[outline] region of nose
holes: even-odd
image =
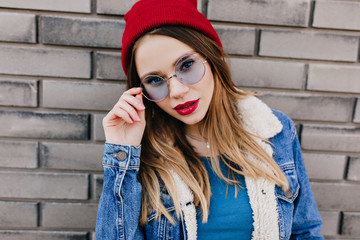
[[[188,86],[180,81],[177,77],[176,75],[170,78],[168,82],[169,92],[169,96],[172,98],[182,98],[189,90]]]

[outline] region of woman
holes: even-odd
[[[125,15],[126,25],[123,37],[122,60],[123,68],[128,77],[128,89],[103,120],[106,140],[103,164],[105,169],[103,191],[100,201],[96,229],[96,239],[291,239],[324,239],[320,234],[321,221],[304,166],[294,125],[284,114],[270,109],[250,93],[239,89],[233,84],[219,37],[207,19],[197,11],[195,0],[141,0]]]

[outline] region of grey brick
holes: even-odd
[[[0,230],[0,239],[3,240],[88,240],[88,232],[82,231],[46,231],[24,230]]]
[[[315,4],[315,7],[313,25],[314,27],[327,28],[343,29],[354,30],[360,30],[360,2],[350,1],[321,1],[317,0]]]
[[[72,12],[76,12],[91,13],[91,0],[75,0],[77,1],[69,0],[30,0],[32,1],[24,0],[0,0],[0,7],[12,8],[29,9],[38,10],[57,11]]]
[[[208,7],[208,18],[212,20],[240,22],[277,25],[298,26],[305,27],[308,23],[310,8],[310,0],[304,0],[291,1],[283,0],[264,0],[260,1],[238,0],[237,1],[231,0],[209,0]]]
[[[359,123],[360,123],[360,98],[357,98],[357,102],[355,111],[354,122]]]
[[[216,31],[219,36],[222,43],[225,51],[230,54],[255,55],[255,49],[256,33],[255,28],[242,27],[227,25],[213,25]]]
[[[37,208],[38,204],[31,202],[16,202],[4,201],[0,201],[0,213],[1,211],[0,226],[3,227],[37,227],[37,218],[38,220],[37,212]]]
[[[295,128],[298,136],[300,136],[300,132],[301,124],[300,123],[296,123],[295,121]]]
[[[100,14],[120,15],[124,15],[130,10],[134,3],[135,3],[139,0],[97,0],[97,13]],[[203,0],[198,0],[198,10],[201,11],[202,9],[202,4]]]
[[[95,229],[95,224],[97,212],[97,204],[89,203],[51,203],[47,202],[42,204],[42,222],[41,226],[45,227],[54,228],[90,228]]]
[[[29,142],[7,141],[0,141],[0,167],[24,168],[38,168],[38,142]]]
[[[302,132],[302,146],[304,149],[319,150],[342,151],[349,151],[360,152],[360,128],[351,126],[324,125],[308,124],[304,124]]]
[[[105,141],[105,135],[104,130],[102,125],[102,121],[106,114],[94,114],[94,127],[93,125],[94,133],[94,139],[97,141]]]
[[[342,233],[343,235],[356,236],[360,236],[360,227],[359,229],[360,223],[360,212],[344,212],[343,215]]]
[[[37,85],[38,81],[32,80],[22,81],[18,80],[14,81],[0,80],[0,105],[13,106],[19,106],[36,107],[38,104],[38,87]]]
[[[343,155],[320,154],[318,153],[303,153],[303,157],[308,174],[310,179],[326,179],[343,180],[346,169],[347,160],[347,156]]]
[[[46,107],[56,108],[79,109],[104,110],[110,110],[120,97],[122,93],[126,90],[126,85],[123,83],[119,84],[105,83],[88,83],[80,82],[58,81],[52,81],[43,81],[43,106]]]
[[[335,211],[320,211],[320,214],[323,221],[323,226],[321,232],[322,235],[329,235],[327,236],[333,235],[337,235],[339,231],[340,213],[341,212]]]
[[[231,70],[233,78],[234,83],[239,86],[252,87],[284,88],[301,89],[305,89],[305,81],[306,75],[305,64],[299,63],[280,61],[258,60],[247,59],[231,58],[230,60]]]
[[[60,77],[83,78],[91,78],[91,55],[89,51],[41,49],[18,47],[4,47],[0,46],[0,73],[5,74],[27,75]]]
[[[57,113],[42,113],[19,111],[0,111],[0,136],[19,137],[46,138],[78,139],[89,139],[89,114]]]
[[[317,204],[320,209],[339,209],[358,210],[360,207],[360,200],[359,202],[360,194],[360,184],[346,183],[322,182],[324,183],[317,182],[313,182],[311,185]]]
[[[103,175],[94,175],[93,186],[93,194],[94,196],[92,197],[96,200],[99,200],[102,192],[103,186]]]
[[[294,31],[272,30],[261,30],[261,36],[259,56],[266,56],[296,58],[324,60],[352,61],[356,62],[358,57],[359,45],[359,37],[357,36],[335,34],[310,31]]]
[[[328,91],[345,92],[349,92],[360,93],[360,67],[356,67],[339,65],[312,64],[311,64],[310,64],[309,68],[308,81],[307,89],[312,90]]]
[[[355,99],[351,97],[346,97],[323,95],[308,93],[280,92],[274,92],[260,91],[260,93],[265,95],[258,96],[272,108],[280,110],[289,115],[292,119],[309,120],[336,121],[342,121],[344,122],[351,121],[353,112],[354,102]]]
[[[360,157],[351,157],[349,163],[347,179],[349,180],[353,180],[360,181]]]
[[[125,26],[125,22],[121,20],[106,20],[82,18],[45,17],[47,16],[41,18],[42,34],[43,32],[42,39],[43,43],[48,44],[65,45],[84,46],[99,47],[120,48],[122,36]]]
[[[97,13],[104,14],[121,15],[125,15],[130,9],[133,5],[133,4],[137,2],[139,0],[97,0]]]
[[[12,13],[0,12],[0,41],[22,42],[35,43],[36,41],[36,17],[34,14]]]
[[[126,79],[126,76],[122,69],[121,60],[121,55],[118,53],[112,53],[98,52],[96,55],[96,78],[98,79],[115,80],[122,80]]]
[[[104,148],[104,144],[88,144],[68,143],[64,143],[42,142],[41,153],[42,164],[44,168],[67,169],[94,170],[102,170],[102,166],[101,162]]]
[[[88,199],[88,174],[77,174],[55,173],[45,173],[23,172],[0,172],[0,197],[9,198],[31,198],[54,199]]]

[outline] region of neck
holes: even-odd
[[[202,122],[197,124],[191,125],[187,125],[185,131],[187,132],[184,134],[200,140],[207,141],[207,132],[205,128],[205,126]]]
[[[207,132],[204,127],[204,125],[187,125],[185,135],[188,141],[193,147],[198,156],[210,156],[210,152],[209,145],[207,138]]]

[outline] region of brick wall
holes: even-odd
[[[0,0],[0,221],[0,240],[28,239],[55,240],[63,239],[94,240],[94,229],[98,201],[102,186],[102,168],[101,164],[104,136],[101,125],[102,118],[126,88],[120,61],[121,38],[125,23],[122,17],[135,1],[123,0]],[[231,58],[230,62],[236,84],[263,94],[261,98],[271,106],[284,112],[295,120],[300,134],[305,160],[316,199],[324,221],[323,233],[329,239],[360,239],[360,64],[359,60],[360,32],[360,0],[251,0],[201,0],[198,8],[211,20]]]

